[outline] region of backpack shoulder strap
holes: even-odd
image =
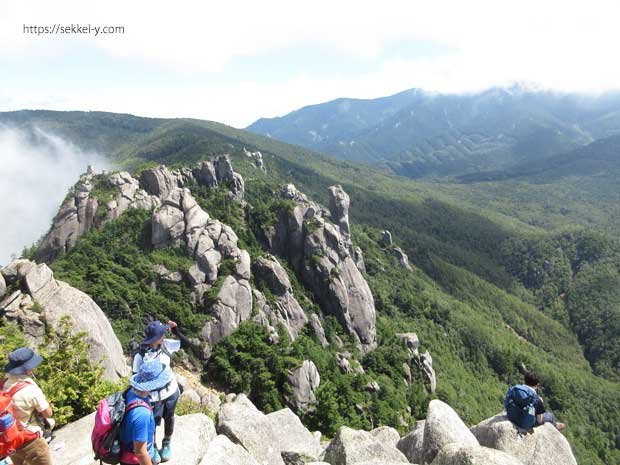
[[[33,384],[27,381],[21,381],[23,382],[16,383],[10,390],[6,392],[7,395],[12,398],[17,392],[26,387],[31,385]],[[4,385],[4,381],[2,385],[3,387]]]
[[[146,408],[150,411],[152,411],[152,409],[151,405],[143,400],[139,399],[136,399],[132,401],[126,406],[125,413],[126,413],[132,410],[137,407],[141,406]]]

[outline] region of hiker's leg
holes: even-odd
[[[178,389],[172,396],[164,401],[165,405],[164,412],[165,427],[164,428],[165,439],[169,441],[174,431],[175,417],[175,411],[178,400],[180,396],[180,392]]]
[[[557,423],[555,418],[553,414],[550,412],[545,412],[543,415],[543,423],[550,423],[557,427]]]

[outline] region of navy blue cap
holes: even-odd
[[[165,324],[158,320],[154,320],[148,324],[144,331],[144,337],[141,344],[151,344],[159,340],[166,332],[169,328],[169,325]]]
[[[8,358],[9,362],[4,369],[5,373],[16,375],[22,375],[38,366],[44,359],[39,355],[34,353],[32,349],[25,347],[19,348],[9,354]]]

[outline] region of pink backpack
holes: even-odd
[[[120,463],[121,453],[123,452],[123,460],[125,460],[126,451],[122,451],[121,438],[120,439],[122,424],[125,414],[134,408],[142,406],[152,410],[151,406],[143,400],[137,399],[126,405],[126,391],[115,393],[100,401],[95,417],[95,424],[91,436],[91,441],[95,457],[93,457],[101,463],[116,464]]]

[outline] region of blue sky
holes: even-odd
[[[434,1],[337,2],[318,0],[311,2],[260,1],[196,2],[125,1],[89,2],[66,0],[47,2],[0,0],[0,111],[28,108],[95,110],[126,112],[145,116],[192,117],[215,120],[242,128],[261,116],[277,116],[306,105],[341,97],[375,98],[415,87],[442,92],[469,92],[522,80],[562,91],[596,92],[616,88],[620,83],[620,67],[614,58],[620,35],[615,24],[620,12],[614,2],[594,1],[582,6],[564,2]],[[125,34],[94,37],[23,34],[23,25],[56,24],[124,25]]]

